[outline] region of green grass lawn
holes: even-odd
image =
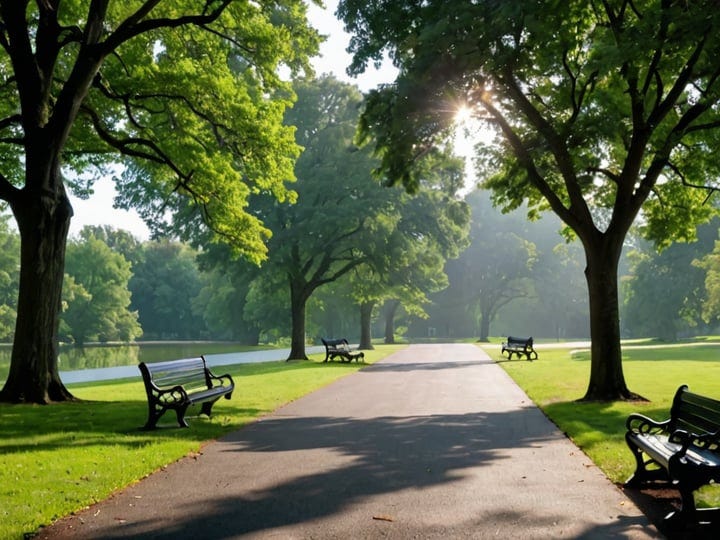
[[[147,417],[147,402],[143,385],[138,373],[138,379],[71,385],[70,389],[81,402],[41,406],[0,404],[0,539],[18,539],[57,519],[105,498],[114,491],[135,482],[160,468],[200,449],[202,445],[337,379],[363,368],[363,363],[321,363],[324,354],[311,356],[312,362],[273,362],[212,368],[216,374],[231,373],[237,386],[231,400],[222,399],[215,404],[212,418],[193,417],[193,408],[188,413],[189,429],[178,429],[174,413],[168,413],[161,418],[159,430],[141,431]],[[380,345],[373,351],[365,351],[366,365],[405,347]]]
[[[539,359],[532,362],[522,360],[504,361],[500,364],[528,395],[562,431],[568,435],[605,473],[612,482],[622,483],[633,473],[635,462],[624,440],[626,417],[633,412],[639,412],[657,420],[668,419],[674,393],[681,384],[687,384],[693,392],[720,398],[720,342],[699,341],[685,344],[671,344],[659,345],[651,342],[631,343],[623,346],[623,366],[626,382],[630,390],[646,398],[648,402],[581,403],[576,401],[585,394],[590,374],[590,354],[588,349],[573,349],[545,345],[538,350]],[[720,487],[704,488],[698,503],[720,507]],[[493,359],[501,360],[500,345],[481,344]]]

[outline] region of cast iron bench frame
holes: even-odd
[[[207,366],[204,356],[201,357],[151,363],[140,362],[139,367],[142,374],[147,396],[149,409],[148,416],[144,429],[154,429],[161,416],[169,410],[174,410],[180,427],[190,427],[185,419],[185,413],[190,405],[202,403],[201,413],[210,416],[214,403],[223,396],[227,399],[231,398],[235,383],[229,374],[215,376]]]
[[[364,352],[351,350],[347,339],[343,338],[335,339],[330,339],[320,338],[325,347],[326,355],[324,362],[339,357],[342,362],[351,362],[352,360],[359,361],[359,359],[364,359]]]
[[[718,508],[706,509],[696,509],[694,491],[704,485],[720,481],[720,401],[690,392],[686,384],[678,388],[674,397],[669,419],[658,422],[638,413],[631,414],[626,421],[626,442],[636,460],[636,470],[624,485],[630,488],[639,488],[655,481],[668,482],[681,493],[681,510],[666,515],[665,522],[670,526],[681,526],[687,523],[704,521],[706,516],[718,515]]]
[[[528,361],[539,358],[533,347],[533,338],[531,337],[525,338],[508,336],[507,341],[502,343],[502,347],[501,354],[508,353],[508,359],[512,359],[513,354],[517,355],[518,359],[520,359],[522,355],[525,355]]]

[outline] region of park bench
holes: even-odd
[[[679,490],[681,497],[681,509],[665,517],[666,523],[671,527],[704,521],[707,516],[717,515],[719,508],[696,510],[694,491],[702,486],[720,481],[720,401],[690,392],[687,385],[679,387],[674,397],[669,419],[657,422],[639,413],[633,413],[626,420],[626,441],[636,460],[636,470],[624,486],[631,488],[639,488],[657,481],[668,483]]]
[[[139,366],[145,386],[148,401],[149,413],[144,429],[153,429],[162,415],[169,410],[174,410],[180,427],[188,427],[185,414],[189,406],[201,403],[201,413],[210,416],[213,404],[222,397],[230,400],[234,387],[234,381],[230,375],[215,376],[207,366],[203,356],[196,358],[192,358],[152,363],[141,362]]]
[[[360,359],[364,359],[364,352],[352,351],[346,338],[334,339],[330,339],[320,338],[325,347],[326,355],[324,362],[339,357],[341,361],[345,362],[345,361],[349,362],[353,360],[357,361]]]
[[[533,337],[523,338],[509,336],[506,342],[502,342],[502,347],[501,354],[508,353],[508,359],[512,359],[513,354],[517,355],[519,360],[523,354],[526,356],[527,360],[531,360],[539,358],[533,347]]]

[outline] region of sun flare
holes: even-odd
[[[464,105],[460,105],[457,109],[454,116],[454,123],[457,125],[465,125],[473,119],[473,113],[471,108]]]

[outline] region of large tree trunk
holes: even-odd
[[[618,264],[622,243],[617,241],[617,245],[606,246],[600,249],[586,249],[587,266],[585,272],[589,291],[591,346],[591,369],[589,385],[583,400],[594,401],[606,401],[636,399],[639,397],[628,390],[623,374],[620,335],[618,289]]]
[[[305,326],[306,306],[309,295],[306,291],[307,287],[291,280],[290,286],[291,290],[291,350],[287,360],[299,359],[304,360],[308,359],[305,348]]]
[[[363,302],[360,306],[361,333],[359,349],[369,350],[373,350],[371,330],[372,314],[375,302]]]
[[[399,300],[388,300],[385,304],[385,333],[384,342],[387,344],[395,344],[394,335],[395,328],[394,323],[395,314],[400,304]]]
[[[66,244],[72,209],[62,184],[58,183],[59,187],[56,194],[23,191],[13,206],[21,238],[21,262],[16,327],[9,374],[4,387],[0,393],[0,401],[36,403],[44,404],[55,401],[64,401],[74,399],[60,379],[58,369],[58,335]]]

